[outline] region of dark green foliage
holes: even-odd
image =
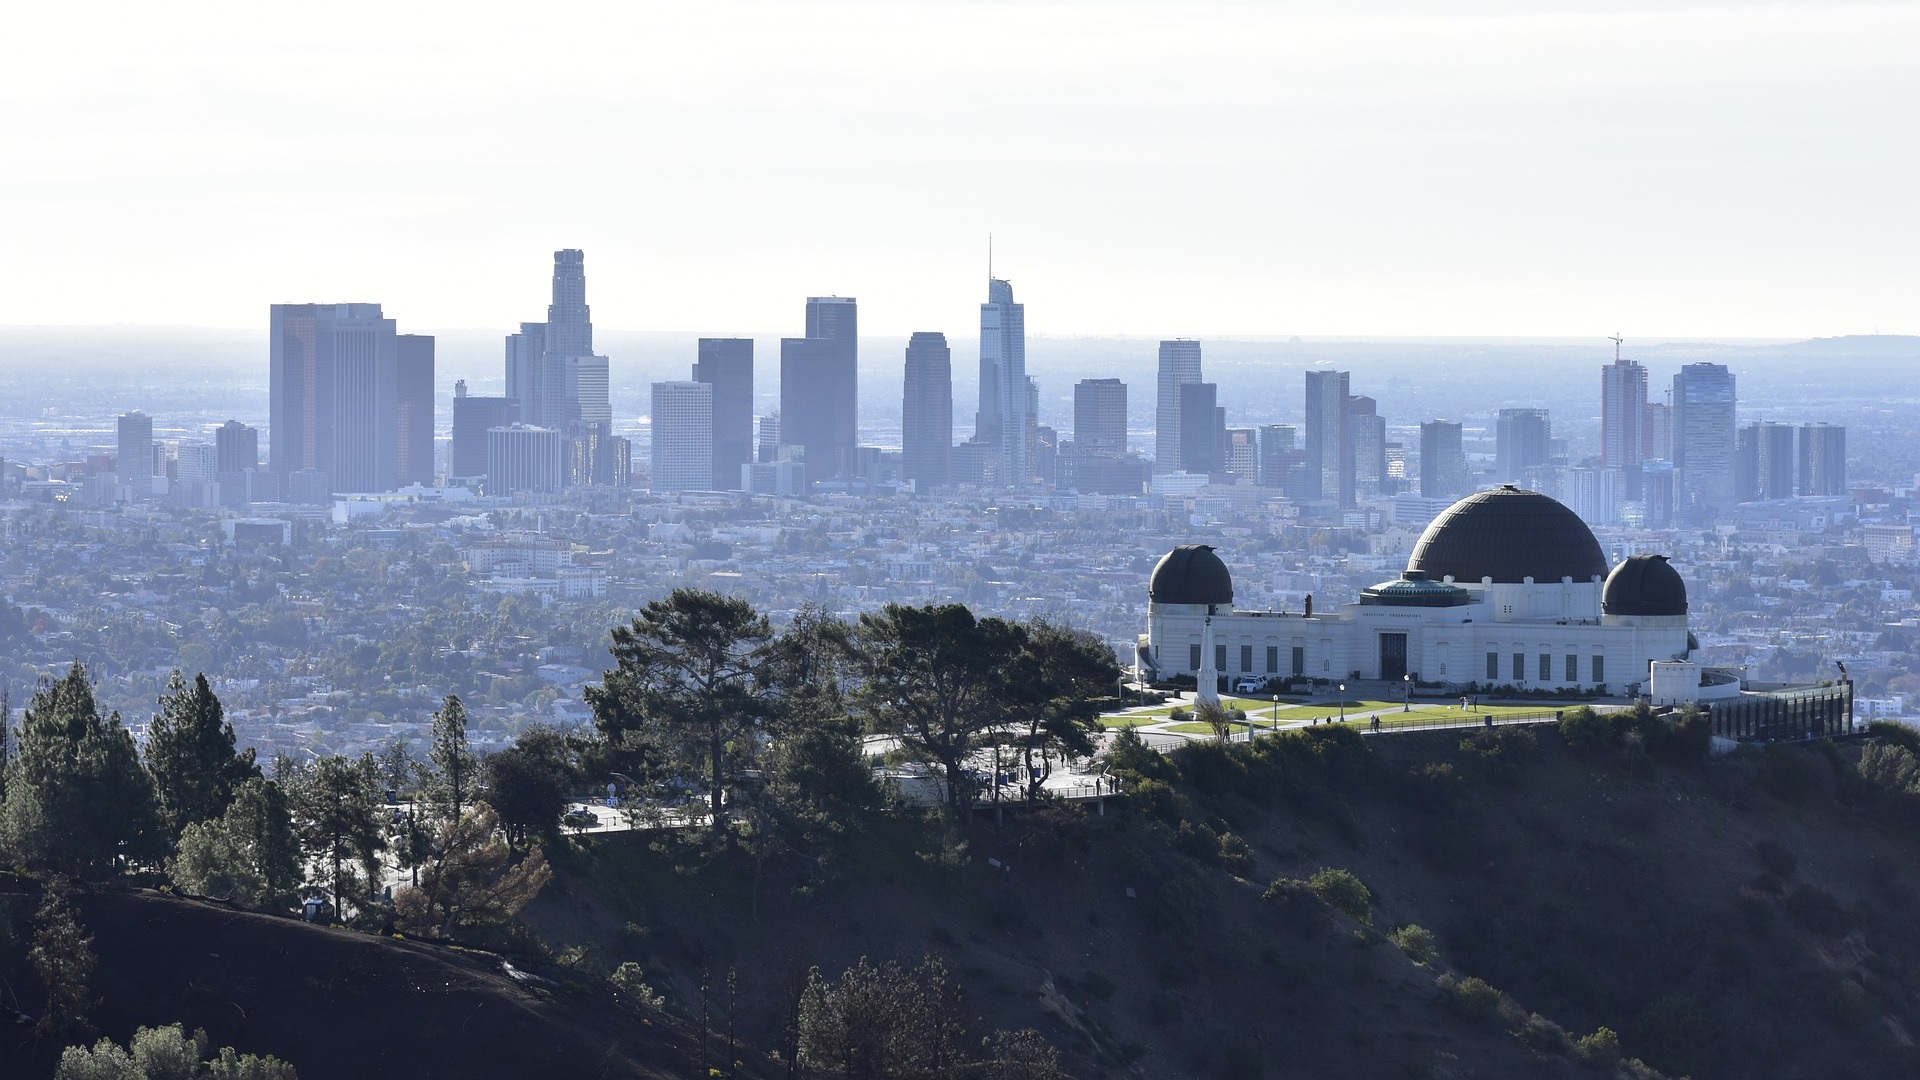
[[[547,756],[517,746],[485,756],[481,763],[481,796],[496,812],[510,844],[523,844],[535,837],[546,838],[557,836],[560,818],[567,804],[564,772]]]
[[[1501,998],[1500,992],[1479,977],[1469,977],[1463,980],[1456,980],[1450,975],[1442,974],[1436,981],[1443,1000],[1460,1015],[1473,1019],[1482,1019],[1493,1016],[1499,1009]]]
[[[1348,870],[1337,868],[1322,868],[1308,880],[1308,888],[1326,904],[1363,923],[1371,924],[1371,891]]]
[[[236,787],[259,774],[252,748],[237,752],[234,729],[225,719],[223,707],[204,674],[197,674],[190,685],[176,669],[159,703],[161,708],[152,723],[144,751],[145,764],[157,792],[162,825],[169,839],[177,839],[189,823],[211,821],[224,813]]]
[[[139,1027],[125,1050],[104,1037],[91,1048],[80,1046],[68,1047],[61,1056],[54,1080],[298,1080],[294,1067],[271,1056],[240,1055],[231,1047],[223,1047],[213,1059],[204,1061],[209,1041],[204,1030],[195,1030],[190,1037],[179,1024],[158,1028]]]
[[[649,745],[672,770],[693,772],[705,782],[716,840],[725,833],[728,794],[773,719],[776,704],[763,684],[773,665],[773,634],[767,619],[745,601],[705,590],[677,589],[664,600],[651,601],[631,624],[612,629],[615,664],[598,687],[588,687],[586,697],[602,735],[615,746]]]
[[[286,780],[296,836],[314,871],[315,882],[332,892],[335,910],[344,917],[346,900],[364,883],[370,895],[377,883],[378,857],[385,846],[384,809],[378,784],[378,762],[369,754],[357,760],[338,756],[325,757],[294,773]],[[366,875],[357,877],[355,862]]]
[[[1867,728],[1868,734],[1883,744],[1902,748],[1913,754],[1920,755],[1920,729],[1901,723],[1877,720],[1870,723]]]
[[[98,961],[91,947],[93,939],[81,927],[64,888],[57,882],[46,889],[35,917],[36,932],[28,957],[47,993],[47,1003],[35,1029],[40,1034],[64,1037],[85,1030],[88,1015],[94,1003],[89,995],[88,980]]]
[[[214,821],[189,823],[168,866],[175,883],[189,893],[230,899],[251,907],[285,910],[295,904],[300,883],[300,848],[293,834],[291,811],[285,793],[277,782],[257,778],[246,781],[238,788],[222,816]]]
[[[1019,630],[1019,653],[997,668],[1001,681],[1000,697],[1014,731],[1009,745],[1020,755],[1029,777],[1029,799],[1039,799],[1047,770],[1041,762],[1059,757],[1085,757],[1093,752],[1093,739],[1099,732],[1099,703],[1120,676],[1112,649],[1099,636],[1040,620]]]
[[[1437,942],[1431,932],[1420,926],[1411,924],[1397,929],[1391,935],[1391,941],[1417,964],[1432,965],[1438,958]]]
[[[468,721],[464,704],[457,695],[449,695],[433,716],[428,761],[428,792],[437,816],[444,821],[457,819],[463,807],[472,800],[478,780],[478,765],[468,738]]]
[[[878,613],[863,614],[854,635],[854,652],[860,677],[856,701],[872,730],[897,736],[912,757],[936,766],[944,773],[946,804],[964,808],[975,800],[974,782],[966,772],[966,759],[1008,718],[1004,667],[1023,650],[1026,634],[1018,625],[997,618],[977,619],[969,608],[958,604],[918,607],[890,604]]]
[[[1167,781],[1178,777],[1178,770],[1165,755],[1147,745],[1134,728],[1130,727],[1121,730],[1112,743],[1108,757],[1110,772],[1125,779],[1149,779]]]
[[[154,783],[142,767],[133,740],[116,715],[100,718],[84,668],[76,662],[64,677],[41,684],[25,711],[17,749],[9,765],[6,806],[0,812],[0,845],[21,864],[79,878],[97,880],[114,875],[124,864],[156,858],[163,849]]]
[[[939,960],[930,957],[911,972],[892,962],[875,968],[864,959],[830,983],[814,968],[798,1003],[798,1057],[815,1075],[850,1080],[935,1080],[955,1074],[965,1062],[965,1021],[961,992]]]
[[[1564,711],[1558,727],[1567,744],[1578,753],[1590,755],[1596,754],[1618,747],[1618,734],[1610,722],[1589,706],[1582,705]]]

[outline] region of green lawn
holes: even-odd
[[[1166,718],[1165,714],[1152,715],[1148,714],[1129,714],[1127,715],[1114,715],[1101,717],[1100,722],[1105,729],[1114,730],[1164,722]]]

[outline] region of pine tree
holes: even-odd
[[[24,865],[84,879],[100,879],[116,873],[124,863],[154,860],[164,848],[160,832],[157,800],[151,778],[140,764],[137,748],[117,714],[101,718],[84,667],[76,662],[64,677],[42,683],[23,714],[18,745],[8,767],[7,800],[0,814],[0,844]]]
[[[237,752],[235,730],[225,721],[223,707],[204,674],[197,675],[190,685],[176,669],[160,702],[160,711],[151,726],[144,757],[158,793],[162,823],[168,837],[177,839],[187,824],[215,820],[225,811],[237,786],[259,775],[252,748]]]
[[[344,916],[343,899],[359,885],[352,863],[378,868],[378,854],[386,846],[379,792],[375,787],[378,766],[370,754],[358,760],[339,756],[323,757],[295,778],[291,792],[296,832],[304,854],[315,870],[316,882],[332,892],[335,912]]]
[[[87,981],[97,963],[97,957],[92,950],[92,941],[78,921],[65,890],[56,883],[45,890],[36,917],[37,931],[28,956],[48,995],[47,1006],[35,1029],[43,1034],[62,1036],[83,1030],[93,1002],[88,995]]]
[[[438,816],[447,821],[457,820],[464,805],[472,800],[472,793],[477,777],[477,760],[470,747],[467,715],[462,701],[456,694],[444,698],[443,707],[434,713],[430,738],[431,797]]]
[[[175,857],[169,862],[170,875],[181,888],[192,893],[233,899],[248,906],[283,910],[293,905],[300,882],[300,850],[294,835],[287,797],[277,782],[256,778],[243,783],[220,819],[188,824],[180,839]]]

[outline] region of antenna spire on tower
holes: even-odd
[[[993,240],[991,232],[988,238],[988,260],[989,278],[990,284],[993,279]]]

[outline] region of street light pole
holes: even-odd
[[[1410,712],[1410,695],[1412,679],[1411,673],[1403,674],[1403,681],[1405,694],[1403,700],[1403,712]]]
[[[1347,688],[1345,684],[1341,683],[1338,687],[1340,694],[1339,709],[1340,707],[1340,722],[1344,724],[1345,693]]]
[[[1271,729],[1277,733],[1277,710],[1280,699],[1279,695],[1275,694],[1272,698],[1273,706],[1271,721]]]

